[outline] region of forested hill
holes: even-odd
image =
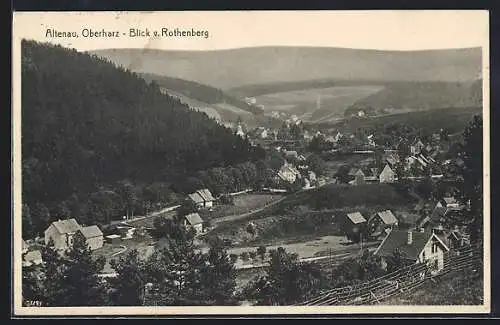
[[[22,153],[23,175],[23,202],[31,206],[42,204],[50,208],[71,197],[73,203],[85,199],[90,192],[105,188],[126,179],[136,183],[157,181],[168,182],[187,173],[208,168],[247,161],[261,154],[246,141],[236,136],[229,130],[218,125],[205,114],[190,110],[177,100],[162,93],[156,83],[148,83],[137,75],[100,58],[61,47],[24,40],[22,44]],[[54,215],[54,208],[49,212]]]
[[[168,89],[179,92],[187,96],[208,104],[226,103],[246,111],[256,114],[262,113],[262,111],[256,107],[248,104],[242,100],[236,98],[225,93],[221,90],[210,86],[187,80],[176,78],[174,78],[147,73],[140,73],[139,75],[147,81],[153,81],[157,82],[159,86]]]
[[[160,75],[194,81],[224,90],[241,86],[326,79],[355,80],[412,81],[469,81],[475,79],[481,71],[481,47],[471,48],[416,51],[390,51],[319,47],[270,46],[208,51],[176,51],[149,49],[109,49],[94,51],[98,55],[105,57],[136,72],[154,73]]]

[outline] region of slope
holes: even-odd
[[[176,177],[182,177],[188,172],[247,161],[261,154],[246,141],[236,136],[229,130],[220,126],[204,114],[190,110],[176,99],[162,93],[158,86],[95,56],[90,56],[67,48],[23,40],[22,45],[22,118],[23,201],[30,205],[41,203],[55,207],[59,202],[75,195],[84,197],[90,192],[106,188],[126,179],[136,183],[146,183],[160,180],[167,184]]]

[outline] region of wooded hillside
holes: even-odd
[[[134,184],[160,182],[167,184],[180,180],[187,174],[204,169],[235,164],[262,157],[263,152],[254,148],[246,141],[209,119],[207,115],[190,110],[177,100],[162,93],[156,83],[148,83],[137,75],[100,58],[61,47],[24,40],[22,44],[22,148],[23,204],[31,209],[31,219],[36,223],[42,213],[45,218],[55,218],[59,215],[78,215],[81,211],[81,203],[86,201],[91,192],[112,190],[117,183],[127,180]]]

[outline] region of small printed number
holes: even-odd
[[[30,307],[41,307],[42,305],[41,301],[36,301],[37,300],[33,301],[26,301],[27,306]]]

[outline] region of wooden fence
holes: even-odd
[[[433,263],[429,264],[422,263],[409,266],[395,271],[370,281],[349,286],[331,289],[314,298],[297,305],[308,306],[347,305],[369,305],[379,303],[387,299],[404,293],[408,293],[416,289],[432,278],[444,275],[450,272],[459,270],[482,263],[482,246],[467,246],[459,249],[446,252],[444,258],[444,265],[442,269],[438,271]]]

